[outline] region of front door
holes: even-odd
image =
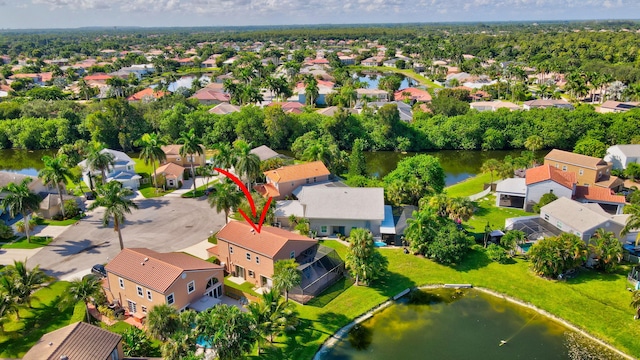
[[[137,309],[136,303],[130,300],[127,300],[128,305],[128,309],[131,314],[136,313]]]

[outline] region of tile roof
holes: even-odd
[[[93,80],[94,81],[104,81],[113,78],[113,76],[111,75],[106,74],[102,73],[96,73],[96,74],[84,76],[84,80],[89,81]]]
[[[161,253],[145,248],[125,248],[112,260],[105,267],[106,271],[121,277],[126,278],[136,283],[159,292],[164,293],[184,271],[203,270],[212,270],[221,269],[220,265],[216,265],[186,254],[173,252],[174,253]]]
[[[167,155],[173,155],[180,156],[180,149],[182,148],[182,144],[168,144],[170,145],[165,145],[161,147],[162,151]],[[202,145],[201,146],[203,152],[203,154],[205,150]]]
[[[260,146],[250,150],[250,153],[255,154],[258,156],[261,161],[264,161],[275,157],[279,157],[281,155],[264,144]]]
[[[282,167],[277,169],[264,172],[265,176],[275,183],[283,182],[287,182],[321,176],[325,176],[330,174],[329,170],[328,170],[321,160],[313,162]]]
[[[167,177],[176,178],[180,177],[180,175],[184,173],[185,169],[185,168],[179,165],[172,163],[168,163],[166,164],[161,166],[157,168],[155,174],[153,175],[164,174],[166,178]]]
[[[600,187],[607,188],[615,188],[624,184],[624,181],[619,178],[616,176],[608,175],[610,176],[605,176],[601,178],[601,180],[595,183],[595,185]]]
[[[235,112],[239,112],[241,110],[240,106],[235,105],[227,103],[228,102],[222,102],[209,110],[209,113],[223,115]]]
[[[208,88],[204,88],[199,90],[193,95],[190,97],[202,101],[214,101],[227,102],[230,100],[230,96],[228,94]]]
[[[107,359],[121,340],[121,335],[116,334],[96,326],[81,322],[77,322],[46,334],[42,336],[38,342],[24,355],[23,360],[58,360],[65,356],[71,360],[84,360]]]
[[[561,171],[550,165],[542,165],[537,167],[526,170],[525,177],[527,186],[544,181],[551,180],[567,188],[572,189],[574,184],[576,183],[576,177],[575,173],[571,172],[567,172]]]
[[[260,233],[255,232],[249,224],[243,221],[231,221],[222,228],[217,234],[217,238],[271,258],[275,257],[289,242],[301,242],[307,244],[309,248],[318,242],[308,237],[277,228],[271,227],[263,227]]]
[[[254,186],[254,190],[255,190],[261,195],[264,197],[279,197],[280,193],[276,187],[272,184],[259,184]]]
[[[425,90],[412,87],[408,87],[410,88],[400,89],[394,93],[394,99],[397,101],[401,101],[407,98],[418,101],[427,102],[431,101],[432,99],[431,95]],[[406,92],[409,95],[405,95]]]
[[[596,170],[600,167],[608,165],[603,159],[598,158],[570,152],[556,149],[552,149],[545,157],[545,161],[550,160],[568,164]]]
[[[605,202],[622,204],[626,203],[625,197],[620,195],[616,195],[611,189],[602,187],[592,186],[576,186],[575,197],[577,199],[585,199],[590,201]]]
[[[132,95],[127,98],[128,101],[140,101],[144,99],[145,98],[153,98],[158,99],[167,95],[167,93],[163,91],[157,91],[154,89],[150,88],[146,88]]]

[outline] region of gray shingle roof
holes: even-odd
[[[318,186],[302,186],[296,189],[294,193],[299,200],[305,207],[305,217],[313,219],[338,219],[361,220],[384,220],[384,192],[383,188],[362,188],[340,187],[329,187],[320,185]]]
[[[86,360],[107,359],[111,353],[117,346],[121,339],[120,335],[108,331],[92,325],[82,322],[78,322],[46,334],[27,352],[23,358],[25,360],[58,360],[65,356],[70,360]]]

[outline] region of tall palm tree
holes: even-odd
[[[317,98],[319,94],[318,82],[313,76],[309,75],[304,79],[305,92],[307,103],[313,107]]]
[[[195,195],[196,187],[196,178],[194,166],[196,159],[195,155],[204,155],[204,148],[200,145],[201,141],[196,135],[193,128],[186,132],[181,132],[177,143],[182,144],[182,145],[179,151],[181,157],[189,158],[190,156],[191,173],[193,180],[193,189]]]
[[[6,272],[13,283],[13,286],[17,289],[18,303],[27,304],[31,308],[31,301],[33,292],[41,287],[48,279],[47,275],[37,266],[30,270],[27,267],[25,262],[14,260],[14,264],[7,267]]]
[[[68,182],[68,178],[74,177],[69,168],[65,165],[67,162],[66,156],[62,155],[62,156],[53,157],[45,156],[42,159],[45,167],[39,172],[38,177],[42,179],[43,183],[47,184],[53,182],[56,186],[60,201],[63,219],[66,216],[64,206],[64,201],[63,196],[62,185],[66,185]]]
[[[167,304],[162,304],[153,306],[147,315],[147,326],[150,334],[154,337],[160,340],[164,340],[169,338],[181,328],[180,316],[178,312],[174,307]]]
[[[535,160],[534,155],[535,157],[535,151],[539,150],[543,148],[544,144],[542,137],[541,137],[537,135],[531,135],[525,140],[524,144],[525,148],[531,151],[532,156],[534,162]]]
[[[214,149],[213,162],[215,166],[223,169],[228,171],[232,167],[233,167],[236,161],[236,155],[233,148],[230,144],[226,143],[215,144]]]
[[[297,269],[298,265],[295,261],[295,259],[289,259],[285,260],[279,260],[274,263],[273,285],[276,291],[285,291],[285,299],[288,303],[288,295],[290,290],[301,283],[301,272]]]
[[[258,176],[260,172],[260,160],[258,156],[251,152],[251,146],[246,142],[242,140],[238,140],[233,144],[237,160],[235,165],[235,169],[238,173],[238,175],[245,178],[250,189],[253,178]]]
[[[493,180],[494,174],[499,168],[501,166],[501,162],[496,159],[492,159],[487,160],[483,163],[481,168],[481,172],[490,174],[491,184],[493,184]]]
[[[167,144],[156,134],[154,133],[149,134],[145,133],[136,143],[136,145],[141,147],[140,150],[140,157],[144,162],[147,166],[151,162],[153,171],[154,185],[157,192],[158,186],[156,172],[156,162],[160,163],[161,161],[166,160],[166,153],[162,150],[162,146]]]
[[[14,298],[7,293],[0,291],[0,334],[4,332],[4,323],[9,320],[9,314],[13,312],[17,314],[18,310],[17,304]]]
[[[30,178],[25,178],[20,184],[10,183],[1,189],[0,192],[6,192],[6,196],[2,201],[0,205],[3,208],[8,208],[10,216],[14,217],[18,214],[22,214],[25,225],[25,234],[29,243],[30,241],[29,220],[29,215],[30,213],[38,210],[41,200],[39,196],[31,191],[28,186],[32,179]]]
[[[84,302],[86,314],[86,321],[90,323],[90,316],[88,304],[103,291],[101,281],[98,277],[89,275],[82,278],[72,280],[70,285],[64,294],[61,303],[61,308],[67,308],[76,304],[80,301]]]
[[[245,195],[239,191],[234,183],[228,180],[214,185],[214,191],[211,192],[208,198],[209,203],[212,208],[215,207],[216,211],[225,213],[225,223],[228,223],[229,213],[232,209],[237,209],[240,205]]]
[[[102,184],[106,184],[106,173],[109,168],[115,166],[115,157],[104,148],[93,147],[90,151],[87,158],[87,165],[90,171],[95,171],[100,170],[102,177]]]
[[[633,203],[624,207],[624,214],[628,214],[632,215],[627,219],[625,226],[621,232],[621,236],[624,236],[635,229],[640,228],[640,204],[636,203]],[[640,239],[640,233],[636,238],[635,242],[635,246],[638,246]]]
[[[98,194],[94,203],[89,206],[89,211],[103,206],[105,209],[103,217],[103,225],[108,226],[112,217],[114,224],[114,231],[117,231],[121,250],[124,249],[124,246],[121,233],[121,227],[125,220],[125,214],[130,214],[132,209],[137,209],[138,205],[131,200],[126,198],[134,193],[131,190],[123,187],[119,182],[113,181],[98,188],[97,192]]]

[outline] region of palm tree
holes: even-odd
[[[531,135],[525,140],[524,144],[525,148],[531,151],[532,158],[533,158],[532,162],[535,162],[535,151],[539,150],[543,148],[544,144],[542,137],[541,137],[537,135]]]
[[[14,260],[13,265],[8,266],[6,270],[5,270],[11,280],[16,291],[14,294],[18,296],[18,303],[27,304],[31,308],[31,300],[33,292],[42,286],[48,279],[47,275],[37,266],[30,270],[27,267],[25,262]]]
[[[174,307],[167,304],[162,304],[153,306],[147,315],[147,326],[150,334],[154,337],[160,340],[164,340],[170,338],[173,334],[179,330],[181,325],[180,316],[178,312]]]
[[[14,298],[5,292],[0,292],[0,333],[4,333],[4,323],[9,320],[8,315],[13,312],[17,314],[18,310],[17,304]]]
[[[19,308],[20,300],[20,289],[18,285],[8,273],[4,275],[0,276],[0,295],[3,299],[0,299],[0,306],[4,306],[4,309],[0,309],[0,314],[3,318],[6,317],[9,312],[13,312],[15,315],[17,320],[20,320]]]
[[[620,101],[624,92],[625,92],[626,88],[627,88],[625,84],[620,81],[613,81],[615,82],[611,83],[607,89],[607,93],[611,95],[614,99]]]
[[[225,223],[228,223],[229,213],[232,209],[237,209],[245,195],[237,190],[237,186],[229,180],[214,185],[214,191],[211,192],[208,198],[209,203],[212,208],[215,207],[216,211],[225,213]]]
[[[237,171],[239,176],[244,177],[247,181],[249,189],[252,183],[253,178],[258,176],[260,172],[260,160],[258,156],[251,152],[251,146],[246,142],[242,140],[238,140],[234,142],[234,148],[237,160],[235,166],[235,170]]]
[[[30,213],[38,210],[41,200],[39,196],[31,191],[28,186],[32,179],[30,178],[25,178],[19,186],[14,183],[10,183],[1,189],[0,192],[6,192],[5,198],[2,200],[1,204],[2,208],[7,208],[11,217],[14,217],[18,214],[22,214],[25,225],[25,234],[28,242],[30,242],[29,219],[29,215]]]
[[[297,269],[298,265],[295,261],[295,259],[288,259],[286,260],[280,260],[275,262],[274,267],[273,284],[276,291],[285,291],[285,299],[288,303],[288,294],[290,290],[301,283],[301,272]]]
[[[631,215],[627,220],[625,226],[621,232],[621,236],[624,236],[635,229],[640,228],[640,204],[636,203],[632,203],[629,205],[625,206],[624,211],[625,214],[629,214]],[[636,238],[635,242],[635,246],[638,246],[640,239],[640,233]]]
[[[612,271],[618,263],[622,260],[623,250],[621,243],[615,236],[613,232],[606,231],[604,228],[598,228],[589,242],[589,249],[594,256],[598,261],[597,267],[606,272]]]
[[[304,79],[304,84],[306,89],[305,92],[307,103],[313,107],[315,104],[316,98],[318,97],[319,93],[318,82],[313,76],[309,75]]]
[[[126,80],[121,78],[117,76],[115,76],[111,78],[106,80],[106,84],[110,86],[112,88],[114,96],[117,97],[123,97],[125,94],[125,89],[128,85]]]
[[[99,296],[99,295],[103,290],[101,281],[97,276],[88,275],[90,276],[85,276],[81,279],[77,279],[73,280],[67,290],[63,295],[63,298],[61,302],[61,309],[67,308],[76,304],[80,301],[84,302],[86,313],[86,321],[90,323],[90,315],[88,305],[90,301]]]
[[[223,169],[228,171],[232,167],[233,167],[236,161],[236,155],[233,148],[230,144],[226,143],[222,143],[214,145],[214,154],[212,159],[215,166]]]
[[[251,317],[257,338],[258,346],[258,354],[260,354],[260,346],[268,336],[269,343],[273,343],[273,338],[290,329],[294,329],[297,323],[297,313],[293,304],[286,302],[276,290],[273,289],[267,292],[264,292],[258,302],[253,302],[247,305],[247,309]]]
[[[63,195],[62,186],[68,184],[68,178],[74,177],[70,170],[70,169],[66,167],[67,160],[65,155],[54,157],[44,156],[42,159],[45,167],[39,172],[38,177],[41,178],[44,184],[54,183],[56,186],[60,201],[63,218],[66,218]]]
[[[200,145],[201,141],[196,135],[193,128],[186,132],[181,132],[177,143],[182,144],[182,145],[179,151],[181,157],[190,158],[191,172],[193,179],[193,184],[194,196],[196,189],[196,178],[194,166],[195,160],[195,155],[203,155],[204,153],[203,147]]]
[[[106,173],[109,168],[115,166],[115,157],[109,152],[105,148],[100,149],[95,147],[90,150],[87,159],[87,165],[90,171],[95,171],[100,170],[102,177],[102,184],[106,184]]]
[[[458,222],[465,221],[469,220],[473,215],[475,208],[472,202],[469,198],[465,197],[457,197],[453,198],[450,198],[447,204],[447,211],[449,215],[449,218]]]
[[[125,214],[130,214],[132,208],[137,210],[138,206],[131,199],[126,198],[134,193],[131,190],[123,187],[119,182],[114,181],[104,185],[97,190],[98,195],[94,203],[89,206],[89,210],[95,209],[98,207],[105,207],[103,218],[103,225],[108,226],[111,219],[113,217],[114,225],[114,231],[117,231],[121,250],[124,249],[124,246],[121,233],[121,227],[125,220]]]
[[[630,304],[630,306],[636,310],[636,314],[633,319],[637,319],[640,318],[640,290],[635,290],[632,295],[632,300]]]
[[[483,163],[481,168],[481,172],[490,174],[491,184],[493,184],[493,177],[495,172],[500,168],[501,164],[501,162],[496,159],[491,158],[493,159],[489,159]]]
[[[136,143],[136,145],[141,147],[139,156],[144,162],[147,166],[151,162],[153,170],[154,185],[157,192],[158,186],[156,172],[156,162],[160,163],[161,161],[166,160],[166,153],[162,150],[162,146],[167,144],[154,133],[149,134],[145,133]]]

